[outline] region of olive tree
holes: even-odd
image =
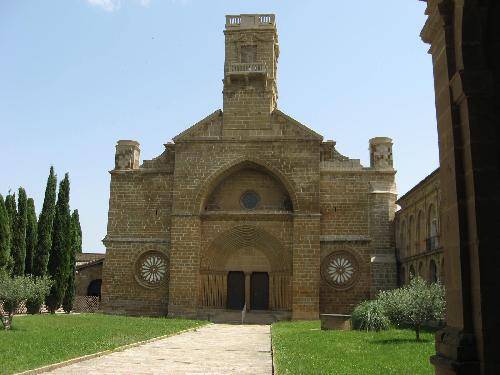
[[[4,273],[3,272],[0,276],[0,301],[3,305],[3,310],[2,323],[5,330],[10,329],[11,327],[13,317],[22,302],[28,300],[32,300],[37,298],[43,300],[49,292],[52,284],[50,278],[46,277],[19,276],[11,277]]]
[[[439,283],[429,283],[419,277],[412,278],[409,284],[397,289],[390,291],[384,291],[379,294],[378,299],[381,304],[385,314],[394,325],[409,324],[415,330],[417,342],[420,340],[420,330],[422,325],[430,321],[443,320],[445,311],[445,291],[443,286]]]
[[[390,321],[384,313],[384,309],[378,300],[367,300],[362,302],[356,307],[352,313],[351,319],[352,323],[354,329],[370,331],[376,331],[385,330],[389,329],[390,325]]]

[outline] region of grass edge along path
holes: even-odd
[[[2,351],[0,357],[0,374],[10,374],[42,367],[101,352],[120,350],[124,346],[164,336],[174,335],[183,331],[203,326],[209,322],[181,319],[137,317],[131,317],[97,314],[82,314],[58,315],[42,315],[15,317],[12,331],[0,331],[0,342],[2,342]]]
[[[271,328],[273,357],[275,374],[279,375],[288,374],[415,374],[433,374],[434,370],[429,361],[429,357],[435,353],[434,340],[434,334],[430,332],[422,332],[421,342],[415,342],[415,332],[411,330],[394,329],[378,332],[352,331],[321,331],[319,321],[296,321],[274,323]]]

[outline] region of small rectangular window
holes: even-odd
[[[241,59],[241,63],[252,63],[256,62],[257,52],[257,46],[255,45],[247,45],[241,47],[241,53],[240,57]]]

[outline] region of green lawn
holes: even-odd
[[[14,316],[12,331],[0,331],[0,374],[8,374],[38,367],[105,350],[116,348],[123,345],[177,332],[186,329],[203,325],[207,322],[178,319],[156,318],[141,318],[93,314],[57,315]]]
[[[380,332],[348,331],[321,331],[319,321],[307,322],[282,322],[272,325],[272,340],[276,374],[399,374],[433,374],[433,368],[429,362],[429,357],[435,353],[434,344],[434,334],[424,332],[421,336],[421,341],[416,343],[414,331],[408,330],[392,330]]]

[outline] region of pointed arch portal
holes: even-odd
[[[225,308],[240,309],[245,303],[249,309],[263,309],[288,310],[291,306],[291,259],[278,239],[263,229],[250,225],[238,225],[216,237],[202,254],[200,268],[200,293],[199,306],[207,308]],[[244,289],[245,299],[244,303],[241,302],[242,288]]]

